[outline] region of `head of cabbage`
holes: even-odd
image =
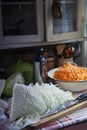
[[[2,94],[9,97],[12,96],[14,84],[16,83],[20,84],[24,84],[25,82],[24,78],[22,74],[23,73],[16,73],[12,74],[9,78],[6,79],[4,88]]]
[[[25,80],[25,83],[26,85],[32,82],[33,82],[33,65],[28,62],[23,61],[19,60],[14,64],[12,64],[5,69],[5,71],[8,77],[15,73],[19,72],[20,74],[21,72]]]

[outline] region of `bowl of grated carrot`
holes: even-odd
[[[49,77],[55,81],[55,83],[59,85],[59,87],[63,89],[68,91],[75,92],[83,91],[87,89],[87,68],[78,66],[79,65],[70,64],[72,63],[66,63],[68,64],[64,64],[64,65],[57,68],[55,68],[51,70],[48,71],[48,77]]]

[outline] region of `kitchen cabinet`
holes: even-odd
[[[16,48],[27,47],[42,45],[47,45],[56,44],[56,42],[63,43],[68,40],[70,41],[71,39],[82,38],[84,37],[84,1],[86,0],[0,0],[0,45],[0,49]],[[52,14],[52,5],[55,1],[59,2],[59,11],[61,11],[61,16],[59,19],[55,19]]]
[[[85,27],[84,25],[85,29],[84,27],[85,33],[85,37],[87,37],[87,0],[85,0]]]
[[[85,17],[84,30],[85,39],[83,43],[82,50],[83,54],[82,52],[82,66],[87,67],[87,0],[85,0],[84,10],[85,14],[84,12]]]
[[[42,0],[0,0],[0,18],[0,45],[8,45],[12,46],[17,47],[19,43],[20,48],[22,45],[20,44],[26,44],[23,46],[27,46],[25,45],[30,43],[28,42],[34,42],[43,41],[44,37],[44,33],[43,16],[43,4]]]
[[[45,7],[46,13],[46,30],[47,36],[46,38],[48,42],[53,41],[65,40],[70,39],[82,37],[84,36],[84,0],[59,0],[61,1],[55,0],[46,0],[46,9]],[[58,14],[59,16],[59,17],[57,16]]]

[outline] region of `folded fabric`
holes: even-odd
[[[82,122],[86,120],[87,120],[87,107],[84,108],[73,113],[69,115],[58,120],[47,125],[40,129],[38,130],[59,130],[57,129],[61,128],[75,124]]]

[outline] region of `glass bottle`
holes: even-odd
[[[35,67],[35,81],[40,83],[41,85],[41,83],[46,81],[47,75],[47,61],[45,56],[44,55],[44,48],[40,48],[37,53],[37,54],[34,65]]]

